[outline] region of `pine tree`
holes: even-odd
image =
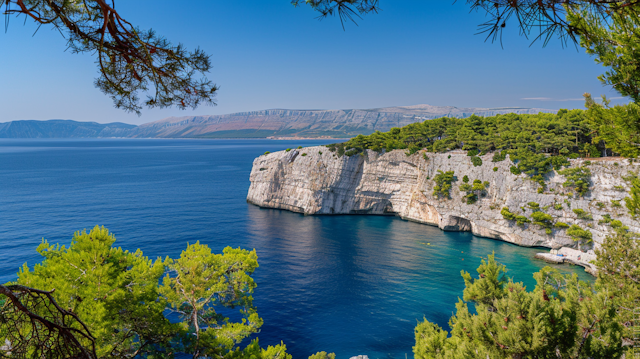
[[[465,283],[463,298],[456,305],[456,313],[450,320],[451,333],[426,320],[416,327],[414,353],[417,359],[491,358],[495,359],[532,358],[582,358],[605,359],[619,358],[622,354],[621,339],[622,327],[617,319],[615,307],[607,290],[596,292],[594,287],[577,279],[576,274],[563,276],[557,270],[546,267],[534,274],[537,284],[533,291],[529,292],[522,283],[515,283],[507,277],[505,266],[495,261],[493,254],[477,268],[478,278],[473,278],[469,273],[461,272]],[[470,310],[469,304],[474,304],[476,315]]]

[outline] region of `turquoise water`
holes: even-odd
[[[178,256],[188,242],[200,241],[219,251],[226,246],[257,248],[260,266],[255,275],[257,283],[255,302],[265,323],[259,336],[262,345],[285,343],[294,358],[302,358],[321,350],[336,352],[339,359],[366,353],[371,359],[412,357],[413,327],[424,317],[445,327],[463,288],[460,270],[474,271],[484,257],[494,251],[514,279],[533,286],[532,274],[546,264],[533,259],[536,249],[524,248],[498,241],[475,237],[468,233],[443,232],[434,227],[381,216],[305,216],[284,211],[263,209],[245,203],[252,160],[261,153],[293,147],[323,144],[331,141],[212,140],[106,140],[0,140],[0,283],[15,279],[17,270],[26,261],[30,266],[41,260],[35,250],[41,238],[67,245],[74,231],[103,224],[117,235],[117,245],[130,250],[140,248],[150,257]],[[560,266],[561,271],[577,273],[583,279],[592,280],[580,267]]]

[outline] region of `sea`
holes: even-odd
[[[533,289],[535,283],[531,275],[547,264],[532,258],[541,249],[521,247],[497,240],[476,237],[469,233],[444,232],[436,227],[405,221],[397,217],[357,215],[307,216],[282,210],[262,209],[246,202],[253,159],[265,152],[332,143],[336,140],[200,139],[196,140],[168,139],[0,139],[0,283],[15,280],[21,265],[32,266],[42,260],[35,249],[44,237],[51,243],[69,244],[74,232],[100,225],[109,229],[117,238],[116,245],[131,251],[139,248],[149,257],[178,257],[188,244],[199,241],[219,253],[227,246],[257,250],[259,266],[254,275],[257,285],[254,302],[264,322],[258,337],[262,346],[284,343],[294,359],[305,358],[318,351],[334,352],[341,359],[363,354],[371,358],[413,358],[414,327],[424,318],[446,328],[464,287],[461,271],[475,272],[482,258],[492,253],[507,267],[509,276]],[[582,280],[594,280],[579,267],[557,266],[563,272],[576,273]]]

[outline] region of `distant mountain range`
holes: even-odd
[[[297,110],[277,109],[237,113],[224,115],[172,117],[138,126],[121,123],[100,124],[93,122],[80,122],[65,120],[36,121],[32,120],[0,123],[0,138],[93,138],[116,137],[145,138],[256,138],[279,137],[304,137],[313,138],[322,137],[339,138],[352,137],[359,134],[369,134],[378,130],[384,132],[392,128],[445,116],[461,118],[468,117],[474,114],[480,116],[490,116],[509,113],[526,114],[536,114],[540,112],[556,112],[551,110],[532,108],[462,108],[447,106],[416,105],[410,106],[356,110]]]

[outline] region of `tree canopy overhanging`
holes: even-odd
[[[11,15],[21,15],[39,25],[54,26],[67,40],[68,48],[75,53],[95,53],[99,74],[94,84],[114,101],[115,107],[139,114],[143,106],[163,108],[175,106],[181,109],[194,108],[202,104],[214,105],[218,87],[204,76],[211,68],[209,56],[201,49],[190,51],[180,44],[175,45],[151,30],[143,30],[128,22],[116,9],[115,0],[0,0],[7,26]],[[640,14],[640,0],[619,1],[607,0],[518,0],[514,1],[494,0],[466,0],[466,4],[473,10],[484,12],[488,17],[487,21],[479,25],[479,33],[494,41],[502,39],[502,33],[515,23],[521,35],[547,44],[556,34],[563,44],[579,43],[601,63],[612,69],[599,78],[605,83],[612,86],[624,96],[630,96],[635,102],[640,99],[639,71],[635,61],[640,55],[640,38],[638,29]],[[348,21],[356,21],[364,15],[379,12],[380,0],[290,0],[294,6],[307,5],[319,13],[320,18],[338,16],[343,26]]]
[[[163,108],[175,106],[181,109],[194,108],[201,104],[215,104],[215,98],[218,87],[204,76],[211,68],[209,56],[199,49],[190,52],[181,44],[175,45],[151,30],[142,30],[129,22],[115,9],[115,0],[0,0],[0,7],[4,7],[5,22],[7,26],[11,15],[22,15],[42,26],[54,26],[67,40],[68,48],[74,53],[90,53],[95,54],[100,76],[95,81],[95,85],[114,101],[115,107],[140,114],[142,106]],[[139,96],[147,96],[143,101]]]

